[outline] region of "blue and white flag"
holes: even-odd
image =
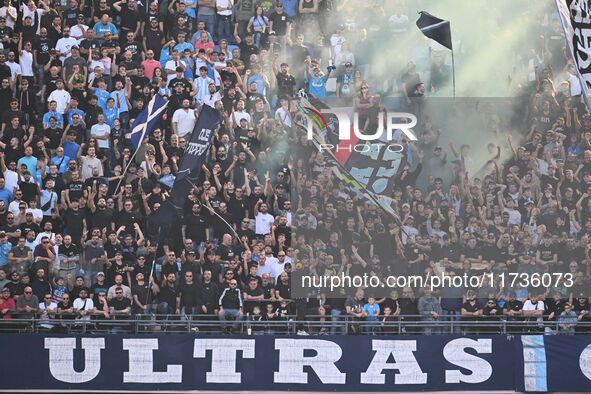
[[[148,104],[146,108],[139,114],[133,123],[130,136],[132,144],[137,148],[141,144],[145,137],[150,132],[154,125],[167,108],[168,102],[158,95],[156,95]]]

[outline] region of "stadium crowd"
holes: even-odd
[[[337,331],[332,322],[342,316],[368,323],[367,331],[395,332],[387,323],[399,320],[437,322],[445,319],[531,321],[535,331],[543,320],[557,322],[558,331],[571,334],[589,319],[588,277],[591,271],[591,118],[581,101],[581,87],[566,54],[562,28],[555,16],[538,26],[545,45],[532,51],[519,94],[523,118],[517,121],[521,133],[489,147],[493,156],[482,169],[475,169],[468,145],[440,144],[447,134],[424,117],[414,129],[419,141],[397,141],[407,146],[392,189],[383,192],[392,199],[393,216],[385,213],[333,174],[330,154],[320,153],[297,124],[302,120],[294,103],[304,94],[312,101],[356,108],[365,132],[376,126],[384,96],[397,96],[406,110],[421,109],[429,97],[449,87],[451,71],[443,51],[429,50],[428,62],[415,60],[380,94],[370,93],[368,45],[374,17],[384,21],[389,36],[400,39],[413,28],[405,1],[370,1],[366,6],[348,0],[201,0],[25,2],[4,1],[0,13],[0,106],[2,117],[0,144],[0,313],[4,319],[59,316],[101,320],[151,314],[217,315],[224,330],[238,329],[241,320],[316,320],[320,332]],[[436,290],[409,287],[394,289],[385,298],[365,289],[329,293],[311,288],[306,298],[292,295],[291,275],[422,275],[444,272],[450,275],[494,273],[562,273],[572,275],[549,286],[505,285],[484,281],[476,288],[446,287]],[[172,191],[171,187],[202,107],[208,105],[224,114],[199,179],[186,198],[183,217],[176,219],[161,243],[160,228],[149,221]],[[166,112],[136,149],[130,140],[131,125],[156,94],[168,101]],[[491,117],[485,131],[493,139],[508,129],[509,120]],[[452,329],[431,324],[425,334]],[[335,97],[326,87],[336,74]],[[298,322],[298,333],[306,334],[308,327]]]

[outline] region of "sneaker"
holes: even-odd
[[[328,335],[328,333],[326,329],[324,328],[323,328],[319,331],[319,335]]]
[[[191,331],[196,334],[199,333],[199,328],[197,327],[193,327],[192,326]]]
[[[40,97],[42,93],[42,91],[38,91],[36,94],[37,97]]]
[[[298,330],[297,333],[297,335],[308,336],[309,334],[304,330]]]

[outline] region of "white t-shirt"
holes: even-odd
[[[7,7],[5,6],[0,8],[0,16],[5,18],[6,20],[6,26],[14,29],[15,23],[15,21],[7,16],[9,8],[10,8],[10,13],[13,15],[17,15],[17,11],[15,7],[11,6]]]
[[[16,186],[17,190],[18,188],[18,174],[14,171],[7,169],[4,173],[5,183],[5,187],[12,192]]]
[[[59,90],[55,89],[57,90],[52,91],[48,98],[48,102],[55,100],[57,104],[57,107],[56,112],[63,114],[69,102],[71,97],[69,93],[65,90]]]
[[[88,30],[88,26],[84,25],[81,29],[78,25],[75,25],[71,27],[70,32],[71,36],[74,37],[82,37],[78,39],[77,40],[77,45],[81,45],[80,44],[84,39],[83,34]]]
[[[97,123],[98,124],[94,124],[91,128],[91,134],[93,134],[97,136],[108,136],[110,133],[110,127],[109,125],[105,123],[101,125]],[[97,139],[98,147],[100,148],[109,149],[109,140]]]
[[[94,307],[93,299],[87,298],[84,301],[80,298],[78,298],[74,301],[73,306],[74,308],[79,311],[84,310],[88,311],[93,309]],[[90,320],[90,315],[86,315],[86,316],[80,318],[83,320]]]
[[[21,70],[23,76],[31,77],[34,76],[33,71],[33,55],[32,53],[25,50],[24,49],[22,54],[19,58]]]
[[[55,240],[55,233],[48,234],[44,231],[38,234],[35,240],[36,245],[37,244],[40,244],[43,237],[48,237],[53,243]]]
[[[173,123],[177,123],[177,132],[180,138],[182,137],[191,132],[192,132],[197,120],[194,111],[190,108],[186,111],[182,108],[178,108],[174,113],[172,119]]]
[[[255,218],[256,223],[255,230],[255,234],[260,235],[269,234],[271,231],[271,227],[274,221],[274,217],[268,213],[264,214],[259,211]]]
[[[168,60],[165,65],[165,69],[168,70],[176,71],[176,69],[181,63],[180,61],[176,62],[173,60]],[[167,86],[170,81],[176,77],[176,74],[174,73],[170,74],[167,74]]]
[[[250,114],[244,111],[235,111],[234,115],[235,115],[236,120],[236,124],[232,124],[234,128],[240,125],[241,118],[242,119],[246,119],[249,125],[251,121],[251,119]]]
[[[21,67],[18,63],[14,62],[7,62],[5,63],[11,70],[11,74],[13,79],[16,79],[17,75],[21,75],[22,74]]]
[[[62,53],[66,53],[66,56],[60,56],[60,61],[63,63],[66,57],[70,56],[71,52],[71,47],[75,45],[77,45],[77,41],[75,38],[69,37],[67,38],[63,37],[58,40],[55,49]]]
[[[33,208],[27,208],[26,211],[26,213],[32,213],[34,219],[38,219],[43,218],[43,213],[41,209],[39,208],[31,209]],[[36,243],[38,243],[37,241]]]

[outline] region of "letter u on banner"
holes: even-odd
[[[99,374],[101,367],[101,357],[100,350],[105,348],[105,342],[104,338],[82,338],[81,343],[84,350],[84,370],[80,372],[75,371],[74,366],[74,350],[76,347],[76,338],[45,338],[45,349],[49,349],[49,368],[50,372],[54,378],[60,381],[68,383],[84,383],[92,380]]]

